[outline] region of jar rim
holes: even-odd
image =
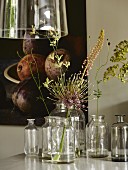
[[[55,116],[47,116],[43,117],[46,119],[50,119],[63,120],[71,120],[71,118],[69,117],[65,118],[67,117]]]
[[[98,118],[104,118],[106,116],[104,115],[98,115]],[[97,115],[91,115],[92,118],[97,118]]]

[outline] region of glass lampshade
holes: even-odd
[[[52,31],[57,31],[60,36],[61,37],[67,35],[68,33],[67,23],[66,8],[65,0],[0,0],[0,37],[3,38],[23,38],[26,31],[34,35],[33,37],[36,38],[46,38],[46,36],[50,36],[49,32]]]

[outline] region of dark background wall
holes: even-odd
[[[86,1],[84,0],[66,0],[67,11],[67,15],[68,25],[69,35],[65,37],[61,38],[59,45],[60,48],[64,48],[70,52],[71,58],[72,67],[71,68],[71,72],[77,72],[81,67],[81,65],[86,56]],[[8,96],[11,98],[11,94],[13,90],[13,89],[16,85],[8,80],[4,77],[3,73],[6,67],[13,63],[18,62],[20,59],[17,54],[17,51],[22,57],[24,56],[22,48],[22,40],[4,39],[0,39],[0,79],[3,83],[5,87]],[[0,110],[0,124],[6,124],[21,125],[25,124],[26,118],[21,114],[23,113],[15,112],[17,113],[14,112],[10,114],[12,107],[8,109],[8,105],[6,104],[5,108],[1,109]],[[52,49],[51,49],[49,45],[49,41],[44,39],[45,40],[39,40],[39,41],[43,55],[47,56]],[[42,117],[41,119],[41,124],[42,122]],[[87,114],[86,117],[87,119]]]

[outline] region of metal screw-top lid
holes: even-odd
[[[115,115],[117,119],[118,124],[119,123],[124,122],[124,116],[126,115]]]

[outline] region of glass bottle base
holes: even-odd
[[[96,150],[98,151],[95,150],[93,151],[87,151],[87,157],[94,158],[104,158],[108,156],[108,151],[106,150],[102,151]]]
[[[70,163],[74,162],[75,158],[74,154],[66,155],[68,154],[60,154],[60,157],[58,159],[54,159],[56,156],[56,154],[52,154],[52,163]]]
[[[54,157],[57,156],[52,154],[52,156],[48,156],[44,155],[46,156],[43,155],[41,159],[42,159],[42,162],[55,163],[73,163],[75,160],[74,154],[72,155],[68,155],[70,156],[64,155],[64,154],[60,156],[61,157],[56,160],[54,160]]]
[[[125,155],[120,155],[117,157],[112,157],[112,161],[115,162],[128,162],[128,156],[126,157],[123,156]]]

